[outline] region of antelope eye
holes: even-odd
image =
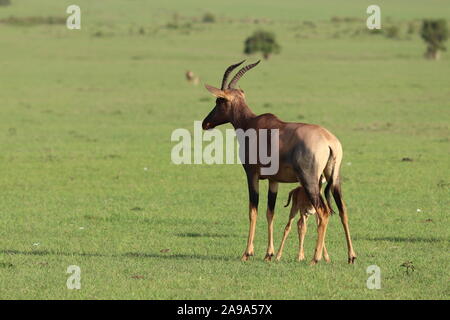
[[[227,101],[224,99],[220,98],[219,100],[218,98],[216,105],[220,108],[225,108],[227,105]]]

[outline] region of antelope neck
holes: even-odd
[[[231,123],[235,129],[241,129],[245,130],[249,128],[248,127],[247,125],[249,120],[256,117],[256,116],[252,111],[245,103],[242,103],[234,108],[233,107],[233,112],[232,116]]]

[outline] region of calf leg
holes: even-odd
[[[282,253],[286,239],[291,229],[291,226],[294,219],[298,211],[298,207],[297,207],[295,202],[294,202],[291,208],[291,209],[288,222],[285,228],[282,240],[278,251],[276,256],[276,260],[278,261],[281,259]]]
[[[299,246],[299,251],[297,261],[301,261],[305,259],[304,250],[304,240],[307,230],[307,224],[308,216],[301,212],[300,217],[298,223]]]

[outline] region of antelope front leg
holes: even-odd
[[[259,197],[258,189],[259,183],[259,179],[257,175],[252,176],[248,176],[249,203],[249,231],[246,249],[241,259],[243,261],[248,261],[249,257],[254,255],[254,247],[253,243],[255,234],[257,216]]]
[[[267,214],[266,214],[268,226],[268,245],[264,261],[271,261],[274,254],[273,233],[273,227],[274,211],[275,207],[278,188],[278,182],[269,181],[268,199],[267,210]]]

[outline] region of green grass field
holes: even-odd
[[[0,6],[0,97],[0,299],[436,299],[450,298],[449,280],[450,96],[450,53],[444,53],[440,61],[424,60],[425,45],[417,33],[407,34],[407,23],[419,23],[425,17],[450,19],[450,3],[442,1],[378,1],[382,11],[382,25],[400,25],[400,40],[371,34],[365,30],[366,7],[373,2],[352,0],[338,5],[335,1],[198,1],[75,1],[82,9],[82,30],[67,30],[64,24],[30,23],[29,17],[67,17],[66,9],[73,1],[44,0],[40,1],[11,0],[11,6]],[[291,231],[281,262],[263,262],[267,237],[265,211],[267,182],[262,182],[254,259],[244,264],[239,259],[245,248],[248,226],[248,199],[245,175],[240,165],[174,165],[171,161],[171,132],[177,128],[193,129],[193,121],[203,119],[215,103],[203,85],[193,86],[186,82],[184,72],[191,69],[206,83],[218,86],[226,66],[243,59],[243,40],[259,28],[275,32],[282,47],[281,53],[262,63],[239,82],[254,113],[275,112],[282,120],[315,123],[326,127],[340,138],[344,148],[343,187],[358,262],[348,266],[344,234],[338,216],[331,217],[326,242],[333,262],[312,267],[295,260],[298,248],[296,230]],[[289,191],[296,185],[280,185],[275,222],[275,247],[279,245],[289,209],[283,207]],[[372,264],[381,267],[381,290],[368,290],[366,268]],[[68,265],[81,267],[81,290],[69,290],[66,286]],[[312,257],[316,236],[311,220],[306,240],[307,262]],[[216,23],[201,23],[202,15],[209,12],[217,17]],[[412,261],[416,271],[407,273],[402,263]],[[7,23],[9,17],[18,17],[22,24]],[[338,22],[332,17],[353,18]]]

